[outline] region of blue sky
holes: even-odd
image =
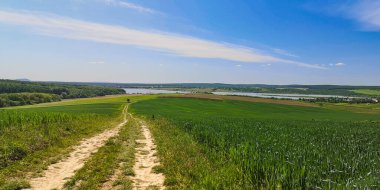
[[[107,82],[132,82],[155,83],[182,82],[258,83],[275,84],[337,84],[360,85],[380,85],[380,0],[354,0],[340,1],[324,0],[302,1],[254,0],[243,1],[209,0],[176,1],[172,0],[57,0],[53,1],[41,0],[18,1],[12,0],[1,0],[0,5],[0,78],[28,78],[33,80]]]

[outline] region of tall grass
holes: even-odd
[[[86,125],[82,125],[85,124],[92,123],[101,119],[100,115],[90,114],[72,114],[66,113],[38,112],[7,111],[0,111],[0,169],[4,168],[16,161],[22,159],[28,155],[39,150],[41,150],[58,143],[64,138],[76,133],[82,133]]]

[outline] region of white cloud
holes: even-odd
[[[328,64],[328,66],[333,67],[339,67],[346,66],[346,64],[342,62],[338,62],[334,64],[332,63]],[[324,66],[323,64],[322,66]]]
[[[282,49],[274,48],[273,51],[274,53],[290,57],[298,58],[300,56],[298,56],[287,51]]]
[[[77,20],[69,18],[61,17],[54,15],[49,15],[33,12],[0,11],[0,23],[19,25],[27,27],[42,35],[61,37],[69,39],[93,41],[94,42],[136,46],[141,48],[145,48],[186,57],[218,59],[241,62],[268,63],[280,63],[291,64],[303,67],[319,69],[326,69],[317,65],[313,65],[291,60],[279,58],[274,56],[258,52],[251,48],[226,43],[209,41],[197,38],[170,33],[166,33],[154,31],[146,31],[133,29],[125,27],[102,24]]]
[[[240,64],[238,64],[234,66],[238,67],[241,67],[243,65]]]
[[[158,11],[148,8],[141,6],[137,4],[132,3],[124,1],[116,0],[100,0],[102,1],[108,5],[113,6],[121,7],[123,8],[132,9],[140,12],[153,14],[158,13],[159,13]]]
[[[344,8],[344,10],[349,18],[351,18],[359,22],[360,23],[363,30],[376,31],[380,31],[380,1],[378,0],[360,0],[348,7]]]
[[[339,62],[334,65],[336,66],[345,66],[347,64],[340,62]]]

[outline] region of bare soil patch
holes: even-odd
[[[165,97],[173,97],[192,98],[208,99],[217,100],[235,100],[252,102],[265,103],[279,104],[286,105],[298,106],[311,107],[319,107],[317,106],[319,105],[310,103],[292,100],[282,100],[278,99],[260,98],[251,97],[237,96],[227,96],[223,95],[205,94],[186,94],[182,95],[172,95],[162,96]]]

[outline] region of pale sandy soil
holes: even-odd
[[[142,125],[142,131],[144,139],[137,140],[137,143],[141,144],[141,147],[136,148],[136,152],[135,157],[136,161],[133,168],[135,173],[135,176],[131,178],[134,184],[134,189],[136,190],[152,188],[153,189],[164,189],[164,185],[163,185],[165,177],[162,173],[157,174],[152,171],[153,167],[160,165],[157,155],[156,146],[153,141],[153,138],[148,128],[144,125]]]
[[[30,180],[31,188],[29,189],[36,190],[41,190],[62,189],[63,185],[69,178],[73,176],[78,169],[82,168],[86,160],[101,147],[103,146],[108,139],[117,135],[121,127],[124,126],[127,120],[125,115],[124,120],[124,121],[114,128],[105,131],[91,138],[81,141],[79,145],[74,147],[72,151],[67,158],[62,160],[57,163],[50,165],[47,170],[43,173],[42,177],[34,178]],[[123,114],[125,114],[125,110]]]
[[[122,175],[122,171],[121,169],[125,163],[119,163],[119,164],[118,168],[116,168],[113,174],[108,180],[108,181],[103,184],[101,188],[101,190],[106,190],[121,189],[116,186],[116,187],[113,186],[114,182],[118,179],[118,177]]]

